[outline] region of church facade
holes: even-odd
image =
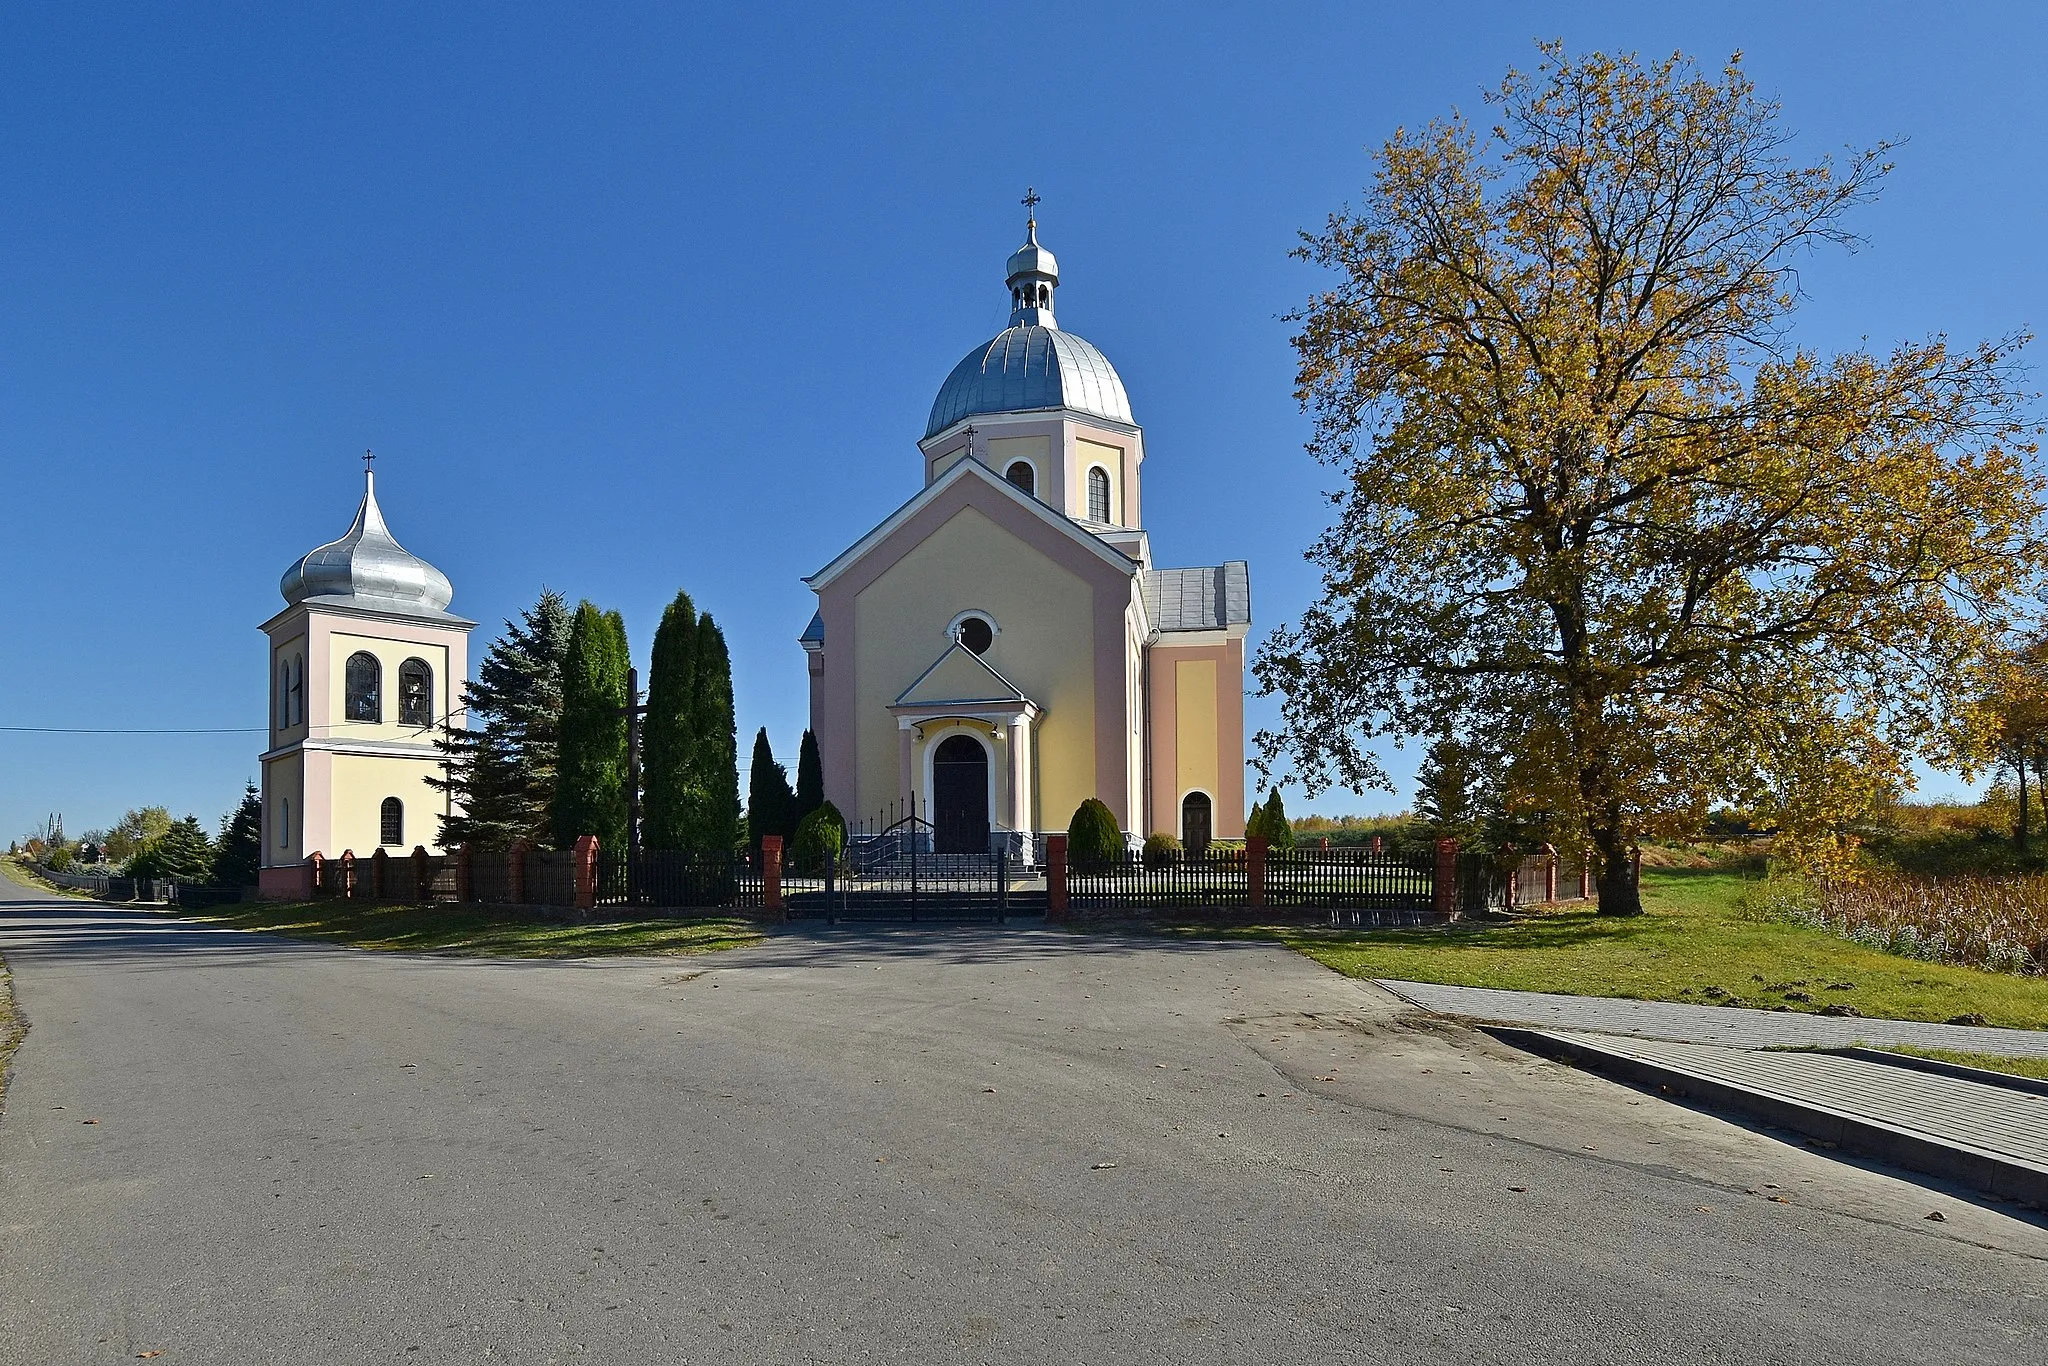
[[[420,845],[439,853],[440,816],[449,812],[448,795],[428,785],[445,771],[435,740],[437,729],[460,703],[472,622],[447,611],[453,588],[441,571],[400,547],[387,528],[375,496],[374,475],[366,470],[364,496],[352,524],[342,537],[308,552],[290,567],[279,586],[287,606],[261,626],[269,640],[270,744],[262,755],[263,848],[258,887],[266,897],[307,896],[305,860],[311,855],[369,857],[380,847],[395,858]]]
[[[965,356],[942,384],[920,443],[923,489],[808,580],[819,602],[801,641],[808,658],[812,726],[820,745],[828,797],[850,821],[874,828],[909,814],[930,822],[933,846],[942,852],[1033,851],[1040,833],[1063,829],[1082,800],[1100,797],[1129,837],[1168,832],[1192,847],[1241,835],[1244,812],[1243,645],[1251,623],[1248,564],[1157,567],[1142,516],[1143,436],[1118,373],[1096,347],[1056,324],[1057,260],[1037,242],[1035,218],[1008,263],[1009,327]]]

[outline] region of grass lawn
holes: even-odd
[[[1711,869],[1644,869],[1645,915],[1604,919],[1591,911],[1572,910],[1506,922],[1477,922],[1445,928],[1351,932],[1290,929],[1278,932],[1289,944],[1319,962],[1350,976],[1624,998],[1818,1011],[1829,1005],[1849,1006],[1866,1016],[1941,1022],[1974,1012],[1996,1027],[2048,1028],[2048,979],[1937,964],[1877,952],[1833,935],[1785,921],[1752,918],[1744,913],[1742,894],[1751,881],[1738,873]]]
[[[2048,1081],[2048,1058],[2030,1057],[2008,1057],[1963,1051],[1894,1045],[1889,1047],[1888,1051],[1983,1069]]]
[[[17,884],[58,895],[83,900],[93,899],[90,893],[83,890],[60,886],[50,881],[32,866],[26,858],[0,857],[0,869]]]
[[[752,922],[737,917],[561,922],[522,917],[508,910],[456,905],[406,906],[330,900],[307,903],[257,902],[215,907],[187,914],[183,918],[234,929],[270,933],[292,938],[342,943],[365,949],[440,953],[484,957],[562,958],[617,955],[687,954],[739,947],[762,939],[762,931]]]

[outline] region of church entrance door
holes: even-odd
[[[988,854],[989,848],[988,753],[974,738],[956,734],[942,741],[933,756],[932,818],[935,853]]]
[[[1182,818],[1183,827],[1182,844],[1185,852],[1190,858],[1205,856],[1211,840],[1211,801],[1205,793],[1193,792],[1186,796],[1183,803]]]

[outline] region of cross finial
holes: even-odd
[[[363,459],[365,465],[366,473],[371,472],[374,459],[374,453],[366,449]]]
[[[1042,198],[1036,194],[1034,187],[1027,186],[1027,193],[1020,202],[1026,207],[1029,219],[1035,224],[1035,208]]]

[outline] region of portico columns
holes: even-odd
[[[906,721],[899,721],[899,800],[905,814],[915,814],[916,810],[914,803],[916,791],[913,757],[915,728]]]
[[[1031,730],[1027,716],[1020,714],[1009,720],[1008,731],[1009,825],[1011,829],[1028,833],[1032,828],[1029,785]]]

